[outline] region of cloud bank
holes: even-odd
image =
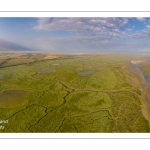
[[[0,38],[0,51],[18,51],[22,50],[26,51],[33,50],[29,48],[15,43],[11,42],[5,40]]]

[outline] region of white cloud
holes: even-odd
[[[142,22],[146,20],[145,19],[144,17],[136,17],[137,20]]]
[[[150,32],[149,28],[145,29],[144,29],[140,31],[138,31],[128,36],[135,38],[142,38],[146,37],[144,38],[150,37]]]
[[[110,48],[110,49],[118,47],[118,49],[121,48],[127,48],[126,43],[124,47],[124,41],[130,43],[129,47],[135,47],[134,42],[133,45],[129,41],[139,42],[139,39],[143,38],[145,39],[150,36],[150,25],[147,24],[146,28],[141,30],[136,31],[134,30],[137,30],[135,24],[131,24],[130,19],[134,20],[135,22],[135,18],[106,18],[102,17],[104,18],[39,18],[35,27],[34,25],[34,30],[49,31],[62,31],[76,33],[76,36],[72,37],[71,36],[67,37],[61,36],[60,34],[59,38],[54,38],[40,39],[39,42],[48,49],[48,48],[65,49],[87,49],[91,47],[94,48],[99,48],[103,49],[105,47]],[[138,21],[142,21],[148,23],[146,19],[142,17],[138,17],[136,18]],[[142,41],[141,44],[142,46]]]
[[[121,32],[120,29],[128,23],[128,19],[126,18],[106,18],[102,17],[104,18],[39,18],[37,21],[37,25],[35,26],[34,27],[35,30],[56,31],[60,31],[73,32],[83,36],[95,36],[106,37],[110,38],[111,37],[116,37],[120,36]]]
[[[147,28],[150,29],[150,25],[146,25]]]

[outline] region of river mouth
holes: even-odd
[[[42,69],[40,70],[36,70],[37,73],[50,73],[54,71],[51,69]]]
[[[28,96],[28,92],[20,90],[10,90],[2,92],[0,94],[0,108],[13,108],[21,105],[27,100]]]

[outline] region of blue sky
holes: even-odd
[[[21,51],[34,52],[34,51],[58,53],[75,53],[98,52],[112,51],[121,52],[131,52],[129,51],[137,52],[141,52],[150,51],[150,18],[137,17],[135,18],[117,18],[107,17],[94,18],[92,17],[88,18],[81,17],[83,18],[50,18],[44,17],[46,18],[0,18],[0,52],[17,51]]]

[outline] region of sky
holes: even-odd
[[[28,52],[38,52],[61,53],[76,53],[111,52],[150,52],[150,18],[136,17],[123,18],[117,17],[118,18],[108,17],[89,17],[57,18],[47,18],[49,17],[41,18],[31,18],[33,17],[25,18],[26,17],[18,18],[8,18],[2,17],[0,20],[0,52],[21,52],[19,51]]]

